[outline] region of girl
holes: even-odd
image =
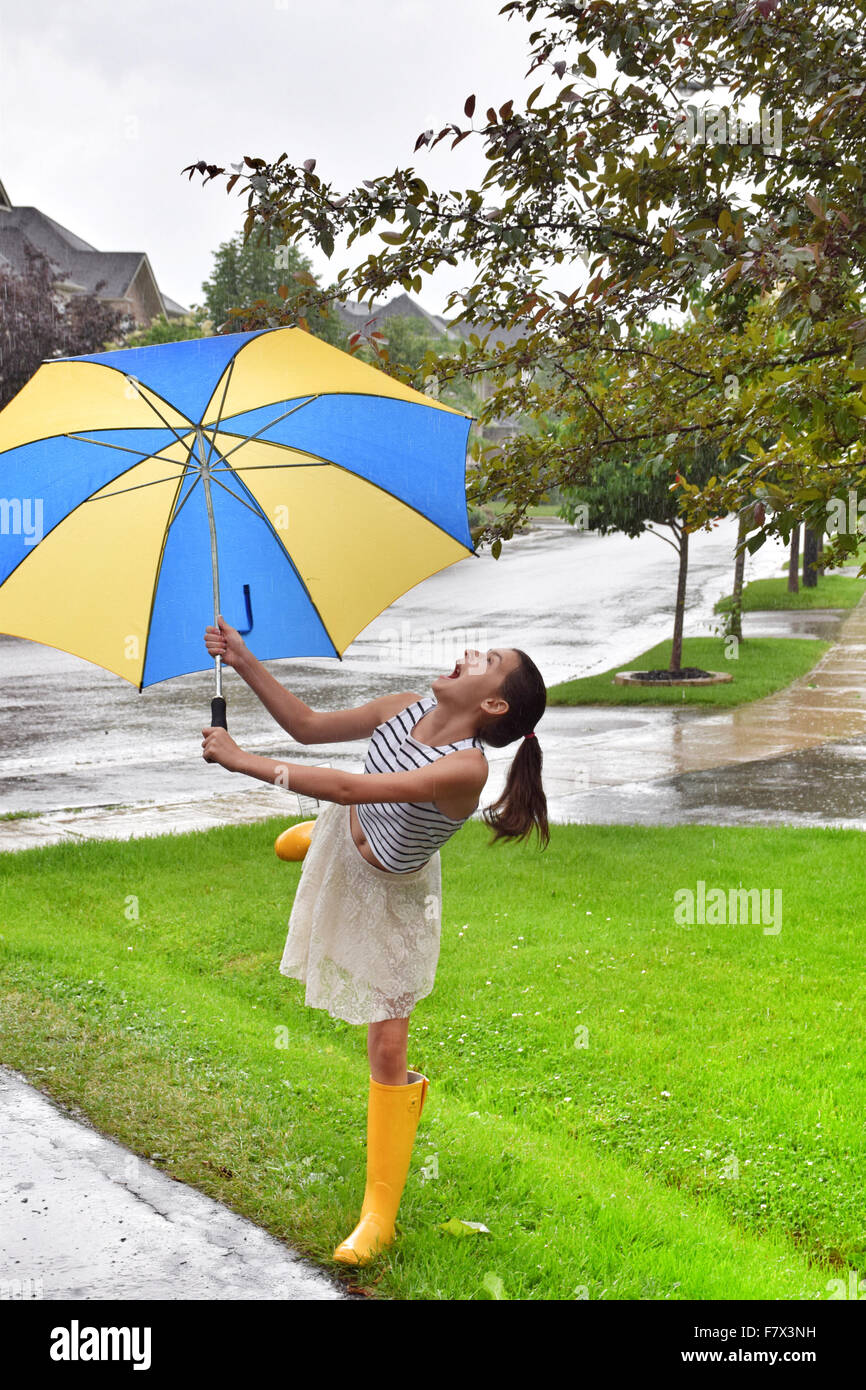
[[[489,772],[483,745],[500,748],[520,739],[501,797],[481,815],[495,832],[491,841],[526,838],[535,825],[539,843],[549,844],[546,798],[541,783],[542,756],[534,730],[546,707],[546,689],[538,668],[522,650],[505,648],[466,652],[451,674],[435,678],[426,698],[413,691],[385,695],[358,708],[316,712],[278,683],[221,617],[204,633],[207,650],[239,673],[280,725],[300,744],[370,739],[363,773],[279,762],[242,751],[223,728],[203,729],[204,760],[330,803],[317,817],[294,899],[280,972],[306,983],[305,1003],[351,1023],[367,1023],[370,1070],[367,1127],[367,1181],[359,1223],[333,1254],[339,1263],[364,1264],[394,1239],[395,1223],[429,1079],[407,1068],[408,1030],[414,1004],[432,991],[439,954],[441,919],[441,847],[476,809]]]

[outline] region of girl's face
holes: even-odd
[[[432,683],[431,687],[439,703],[466,710],[482,709],[486,714],[497,715],[506,713],[508,705],[499,693],[506,676],[519,665],[519,658],[514,649],[498,648],[482,652],[467,648],[462,659],[457,662],[452,673],[438,676]]]

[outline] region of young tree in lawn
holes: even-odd
[[[803,553],[803,588],[810,588],[817,587],[818,579],[818,573],[817,562],[820,550],[820,536],[814,528],[807,525],[804,530]]]
[[[739,640],[743,640],[742,621],[742,599],[748,533],[763,526],[765,518],[765,507],[763,502],[745,505],[738,514],[738,534],[735,549],[735,561],[733,585],[727,632]]]
[[[799,578],[800,524],[798,523],[792,528],[789,550],[787,589],[789,593],[799,593]]]
[[[689,526],[681,513],[675,490],[676,477],[664,457],[652,457],[636,460],[618,452],[609,456],[599,464],[590,483],[574,488],[562,488],[564,502],[559,514],[573,524],[578,519],[589,529],[605,534],[617,530],[633,538],[647,532],[658,536],[672,546],[678,558],[673,634],[669,669],[672,674],[682,670],[682,646],[689,553]],[[700,441],[681,461],[679,472],[694,486],[703,486],[718,468],[718,453],[714,446]],[[660,526],[670,531],[670,536],[664,536],[654,528]]]

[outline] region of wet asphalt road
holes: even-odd
[[[548,683],[613,667],[669,635],[675,566],[671,548],[656,537],[595,536],[550,519],[517,538],[496,562],[487,554],[451,566],[410,591],[362,632],[343,658],[269,662],[275,676],[314,708],[358,705],[389,689],[428,690],[432,678],[450,668],[466,646],[518,645],[531,653]],[[315,809],[276,790],[202,763],[200,729],[208,722],[212,677],[203,645],[203,672],[160,683],[142,692],[76,656],[0,635],[0,812],[91,808],[95,819],[116,807],[111,835],[135,821],[139,833],[158,833],[165,820],[164,808],[184,803],[184,814],[172,813],[171,829]],[[860,737],[730,766],[631,780],[625,739],[622,768],[600,784],[586,773],[594,742],[617,731],[657,730],[668,741],[702,713],[694,708],[550,707],[540,725],[550,819],[601,823],[842,824],[866,828],[866,747]],[[303,748],[292,744],[233,671],[225,672],[230,731],[243,747],[262,754],[362,769],[364,742]],[[686,633],[715,631],[712,605],[730,586],[734,524],[693,536]],[[821,611],[746,614],[747,634],[833,638],[844,614]],[[747,560],[746,580],[780,573],[785,554],[775,544]],[[488,750],[491,770],[484,803],[498,795],[514,750]],[[37,821],[7,823],[18,846]],[[66,817],[66,834],[82,818]]]
[[[428,690],[431,679],[450,669],[465,647],[520,646],[533,656],[548,683],[609,668],[670,635],[676,557],[659,537],[596,536],[551,519],[505,546],[499,562],[486,553],[457,563],[412,589],[362,632],[342,659],[272,661],[268,668],[310,706],[326,709],[357,705],[389,690]],[[0,636],[0,813],[207,799],[240,791],[238,778],[201,760],[201,728],[208,723],[213,673],[203,644],[203,671],[139,691],[119,678],[74,656],[12,637]],[[362,767],[365,746],[359,743],[299,749],[278,727],[234,671],[224,674],[231,733],[244,748],[263,754]],[[730,588],[734,525],[726,523],[692,538],[687,631],[713,630],[712,603]],[[557,736],[558,775],[579,778],[581,727],[593,721],[596,711],[549,709],[540,728]],[[778,573],[784,555],[776,544],[747,561],[747,579]],[[262,786],[244,778],[244,791]]]

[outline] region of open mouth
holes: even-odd
[[[459,674],[459,663],[457,663],[452,673],[444,678],[451,679],[456,679]]]

